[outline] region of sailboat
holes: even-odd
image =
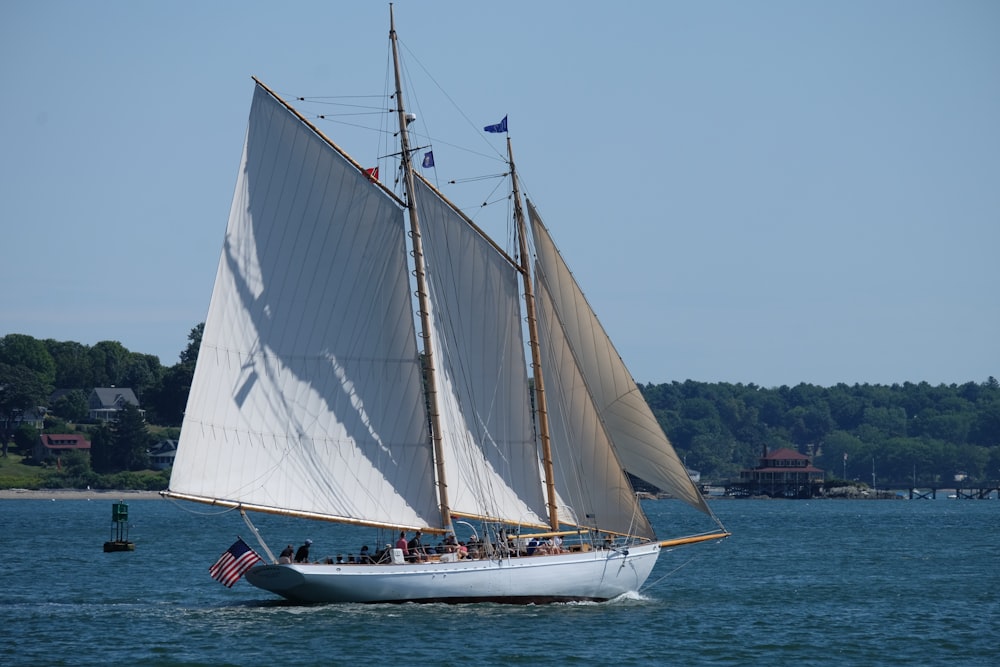
[[[390,5],[390,29],[404,194],[398,196],[257,78],[236,187],[167,497],[256,512],[374,527],[383,531],[445,536],[457,547],[407,560],[400,549],[387,548],[383,559],[352,563],[281,563],[259,537],[266,558],[244,575],[250,584],[296,602],[473,602],[534,603],[607,600],[641,589],[662,551],[683,544],[721,539],[729,535],[695,487],[552,240],[533,202],[523,206],[508,135],[507,150],[517,237],[515,252],[503,250],[414,168],[403,100],[395,24]],[[631,473],[715,520],[711,531],[668,540],[658,540],[630,481]]]

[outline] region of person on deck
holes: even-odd
[[[531,556],[535,554],[537,549],[539,545],[539,541],[536,537],[532,537],[527,545],[526,552],[526,556]]]
[[[312,539],[307,539],[298,549],[295,554],[294,561],[297,563],[305,563],[309,562],[309,550],[312,543]]]
[[[291,563],[295,552],[294,548],[290,543],[282,551],[279,556],[278,562],[282,564],[286,564]]]
[[[418,530],[412,539],[407,543],[407,547],[411,561],[421,561],[425,560],[425,552],[421,537],[421,531]]]
[[[394,546],[401,551],[404,559],[409,560],[409,556],[408,543],[405,536],[405,531],[401,531],[399,538]]]

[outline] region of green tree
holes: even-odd
[[[145,404],[155,424],[179,426],[182,421],[201,343],[204,327],[203,323],[193,328],[189,334],[189,342],[187,347],[180,355],[181,361],[163,372],[157,385],[147,393]]]
[[[129,403],[125,403],[112,425],[115,459],[114,467],[118,470],[127,470],[131,471],[147,469],[149,465],[148,452],[152,437],[149,433],[144,419],[138,407]]]
[[[2,445],[2,456],[7,457],[8,444],[13,431],[21,421],[26,410],[43,406],[52,387],[44,381],[43,375],[24,365],[11,365],[0,361],[0,445]]]
[[[129,355],[129,351],[118,341],[101,341],[90,348],[91,363],[94,374],[93,378],[95,386],[109,387],[114,386],[124,386],[124,381]]]
[[[171,425],[176,426],[181,424],[193,377],[194,363],[180,363],[167,369],[157,386],[148,392],[144,403],[153,422],[160,425]]]
[[[21,423],[15,430],[13,434],[14,447],[16,452],[24,456],[30,455],[39,441],[40,433],[32,424]]]
[[[135,353],[130,353],[125,362],[125,369],[122,379],[122,386],[132,388],[141,404],[148,389],[155,387],[163,373],[163,368],[160,364],[158,357],[151,355]]]
[[[1000,398],[990,400],[982,400],[971,422],[969,433],[969,441],[973,444],[983,446],[1000,448]]]
[[[180,359],[181,363],[195,363],[197,360],[204,331],[205,323],[198,323],[189,333],[188,338],[188,344],[186,348],[180,355]]]
[[[50,407],[50,412],[55,415],[63,419],[73,422],[79,422],[85,420],[88,415],[88,406],[87,395],[82,389],[74,389],[59,397]]]
[[[77,342],[61,342],[48,339],[44,341],[56,365],[56,375],[54,384],[55,388],[89,390],[98,385],[95,381],[89,347]]]
[[[115,435],[110,425],[105,423],[101,423],[90,431],[91,451],[91,465],[94,471],[102,474],[106,474],[120,469],[117,465],[117,458],[115,448]]]
[[[72,433],[74,429],[69,424],[66,420],[58,416],[48,414],[45,416],[44,423],[43,432],[48,433]]]
[[[791,439],[798,444],[819,444],[833,428],[834,423],[830,415],[828,405],[824,402],[813,402],[806,406],[799,405],[793,408],[786,414],[785,421]]]
[[[35,373],[44,385],[53,386],[56,375],[56,368],[54,360],[43,342],[32,337],[22,334],[9,334],[0,339],[0,362],[13,366],[22,366]]]
[[[968,475],[971,480],[984,480],[988,478],[988,467],[990,460],[990,452],[988,448],[963,443],[955,446],[954,461],[955,473],[962,472]]]
[[[871,407],[864,410],[864,420],[861,426],[869,428],[867,437],[862,439],[882,441],[889,437],[906,437],[906,414],[904,408],[888,407]]]

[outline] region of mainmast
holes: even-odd
[[[534,381],[535,402],[546,489],[546,500],[550,527],[554,531],[559,529],[558,509],[556,499],[546,396],[544,386],[535,304],[527,244],[527,235],[518,182],[516,174],[510,137],[507,136],[507,150],[511,173],[515,220],[518,232],[520,267],[524,280],[526,311]]]
[[[420,321],[420,335],[424,342],[425,382],[432,434],[433,449],[436,467],[440,510],[444,527],[451,526],[451,515],[446,482],[437,391],[435,363],[430,337],[431,330],[424,258],[417,210],[414,200],[414,176],[408,135],[407,122],[401,88],[401,75],[397,37],[394,25],[393,6],[390,2],[390,40],[392,49],[395,80],[395,96],[400,133],[402,165],[408,201],[408,210],[414,258]]]

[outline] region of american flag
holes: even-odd
[[[226,550],[209,570],[211,576],[218,581],[228,587],[232,587],[246,571],[258,563],[263,561],[240,537],[233,545]]]

